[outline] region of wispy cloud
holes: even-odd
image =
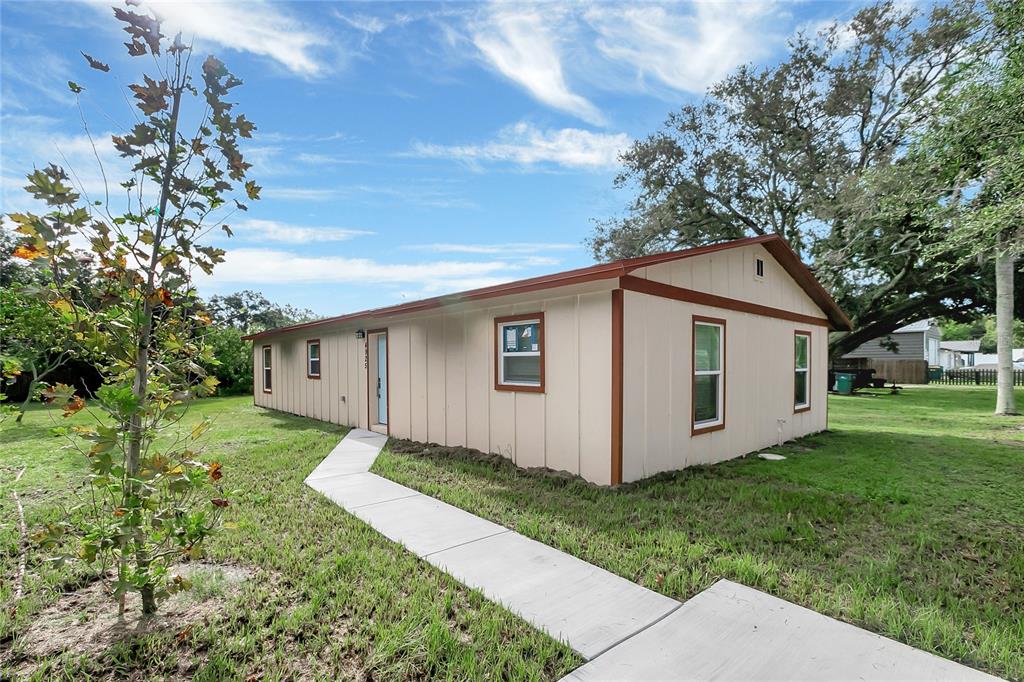
[[[653,79],[679,91],[700,93],[740,64],[763,56],[785,37],[781,34],[773,36],[766,21],[776,7],[775,1],[752,1],[743,2],[697,2],[687,5],[638,4],[616,5],[594,4],[585,11],[583,17],[597,34],[596,47],[610,61],[623,63],[632,67],[641,78]]]
[[[527,122],[520,122],[501,130],[495,140],[481,144],[447,145],[415,143],[411,155],[429,158],[448,158],[476,166],[485,163],[510,163],[528,166],[539,164],[552,164],[570,168],[600,170],[617,167],[619,154],[630,144],[630,137],[623,133],[614,134],[598,133],[576,128],[541,130]]]
[[[502,74],[525,89],[536,99],[547,105],[566,112],[594,125],[602,125],[605,121],[603,114],[587,99],[571,90],[565,77],[559,27],[566,26],[558,14],[563,11],[552,5],[520,6],[495,5],[474,22],[470,29],[472,42],[490,65]]]
[[[442,243],[416,244],[406,245],[401,248],[408,250],[423,251],[437,253],[455,253],[493,255],[516,255],[533,254],[552,251],[574,250],[580,248],[579,244],[538,242],[529,243],[525,242],[514,242],[510,243],[486,244]]]
[[[340,256],[309,256],[276,249],[228,249],[224,262],[218,266],[215,277],[217,283],[357,283],[363,285],[425,285],[452,290],[484,278],[506,281],[517,266],[504,261],[473,262],[446,260],[410,264],[384,263],[369,258],[351,258]],[[498,274],[505,273],[505,279]]]
[[[360,236],[370,235],[374,232],[363,230],[337,227],[315,226],[306,226],[265,219],[248,219],[230,225],[236,237],[248,239],[295,244],[344,241]]]
[[[262,194],[267,198],[300,201],[329,201],[339,199],[347,199],[369,204],[402,202],[406,204],[429,208],[478,208],[477,204],[470,200],[453,194],[442,188],[412,185],[405,187],[379,186],[357,184],[338,186],[331,188],[284,187],[278,186],[265,188]]]
[[[267,57],[291,72],[304,77],[323,76],[330,68],[330,63],[324,54],[332,45],[331,39],[318,27],[314,27],[281,10],[280,6],[261,0],[252,0],[242,3],[217,0],[205,2],[167,2],[155,0],[144,0],[141,10],[153,12],[163,23],[162,32],[168,35],[181,31],[186,39],[193,37],[198,41],[208,42],[230,49]],[[109,13],[109,3],[96,3],[97,8]]]

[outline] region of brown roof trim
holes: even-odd
[[[852,330],[851,322],[781,236],[772,234],[729,241],[710,245],[616,261],[497,285],[390,306],[367,310],[274,329],[244,336],[243,340],[253,340],[272,335],[360,319],[371,319],[435,309],[464,302],[525,293],[621,277],[639,268],[754,244],[762,244],[826,314],[836,329]]]

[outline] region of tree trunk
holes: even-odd
[[[998,367],[997,372],[997,401],[995,415],[1018,415],[1015,403],[1012,356],[1013,328],[1013,318],[1014,258],[1003,247],[1001,239],[997,247],[995,262],[996,298],[996,327]]]
[[[134,480],[129,486],[130,494],[134,497],[138,495],[138,486],[134,481],[139,474],[143,435],[142,413],[147,403],[149,357],[153,320],[153,296],[156,290],[156,278],[161,247],[165,234],[165,218],[171,179],[177,159],[177,127],[182,91],[179,62],[175,82],[177,86],[173,91],[173,103],[170,121],[168,151],[166,157],[158,206],[157,224],[155,230],[143,299],[142,320],[135,357],[135,377],[132,390],[138,401],[139,409],[131,416],[126,461],[126,476]],[[138,529],[134,537],[136,545],[135,558],[137,571],[144,572],[148,569],[150,561],[142,531]],[[140,588],[143,615],[156,614],[157,607],[152,583],[148,582]]]

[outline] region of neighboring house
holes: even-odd
[[[939,363],[944,369],[949,370],[967,367],[973,367],[975,363],[975,356],[980,349],[981,339],[976,340],[946,341],[940,342]]]
[[[254,341],[255,403],[261,406],[419,441],[466,447],[505,456],[519,466],[569,471],[597,484],[616,484],[691,465],[717,462],[827,428],[827,330],[850,328],[849,320],[781,237],[766,236],[605,264],[272,330],[246,337]]]
[[[975,355],[975,361],[974,368],[979,369],[998,369],[998,357],[996,353],[985,354],[979,353]],[[1015,348],[1011,350],[1011,357],[1015,368],[1020,369],[1024,369],[1024,348]]]
[[[864,358],[874,360],[925,360],[928,365],[940,365],[941,330],[935,319],[925,319],[897,329],[889,335],[880,337],[864,343],[842,357],[846,359]]]

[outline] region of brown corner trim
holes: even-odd
[[[622,483],[623,454],[623,392],[624,322],[624,289],[618,288],[611,291],[612,301],[612,316],[611,353],[612,357],[611,380],[612,397],[611,418],[611,485],[618,485]]]
[[[493,318],[493,331],[495,339],[494,352],[494,390],[499,391],[541,393],[545,393],[545,356],[546,332],[543,312],[532,312]],[[539,322],[539,339],[538,344],[540,351],[540,386],[525,386],[500,383],[499,365],[501,358],[501,336],[497,331],[500,324],[536,318]]]
[[[741,312],[819,326],[830,327],[829,319],[811,316],[740,300],[670,285],[625,274],[618,280],[623,289],[649,295]]]

